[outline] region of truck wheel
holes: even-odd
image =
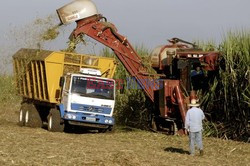
[[[49,114],[48,117],[48,130],[52,132],[63,132],[64,130],[64,124],[61,123],[61,118],[59,110],[55,109],[51,109]]]
[[[18,120],[18,125],[22,127],[23,126],[25,125],[25,120],[26,108],[27,106],[23,104],[22,104],[21,108],[20,108]]]
[[[26,104],[25,109],[26,109],[25,112],[24,116],[25,114],[24,120],[25,126],[35,128],[41,128],[42,126],[42,121],[40,115],[38,111],[33,104]]]
[[[98,132],[101,133],[105,133],[109,130],[107,129],[98,129]]]
[[[98,132],[101,133],[112,132],[113,128],[113,126],[109,126],[108,128],[100,129],[98,129]]]
[[[115,131],[113,129],[113,126],[111,126],[108,128],[109,132]]]

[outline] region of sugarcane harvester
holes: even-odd
[[[190,101],[187,93],[184,93],[183,89],[187,89],[189,87],[187,79],[189,74],[187,72],[189,60],[197,60],[202,63],[206,64],[204,69],[209,70],[216,70],[216,62],[218,58],[218,53],[214,52],[204,52],[199,49],[197,49],[191,44],[176,38],[171,39],[169,45],[163,46],[158,48],[153,52],[152,57],[153,67],[159,74],[153,75],[149,73],[147,68],[143,65],[141,57],[136,52],[133,47],[129,42],[127,38],[118,33],[117,29],[114,24],[107,22],[106,18],[99,14],[95,5],[91,0],[77,0],[68,4],[57,10],[57,12],[62,24],[67,24],[72,22],[76,22],[77,26],[75,30],[72,33],[71,37],[77,37],[81,35],[86,35],[92,38],[108,47],[112,50],[131,76],[134,78],[144,91],[149,100],[153,106],[151,111],[151,125],[154,130],[163,130],[168,129],[172,134],[177,127],[180,134],[185,132],[184,128],[185,116],[187,109],[187,105]],[[185,85],[182,87],[183,81],[185,81]]]

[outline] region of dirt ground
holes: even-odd
[[[250,165],[250,144],[232,141],[228,141],[212,138],[205,138],[204,141],[205,152],[204,156],[195,156],[193,157],[188,155],[188,137],[170,136],[123,127],[117,127],[114,132],[101,134],[94,132],[77,132],[78,130],[71,133],[55,133],[49,132],[45,129],[36,129],[24,127],[20,127],[16,125],[18,105],[11,107],[5,106],[0,109],[0,165],[89,165],[105,165],[125,166],[169,165]]]

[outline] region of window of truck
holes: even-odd
[[[89,78],[78,76],[73,76],[72,80],[72,84],[71,93],[75,93],[85,97],[91,97],[95,98],[104,99],[114,100],[114,83],[113,81],[109,81],[96,78]]]

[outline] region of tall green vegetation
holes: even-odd
[[[11,76],[0,74],[0,125],[6,122],[7,121],[12,122],[17,120],[17,116],[14,113],[19,109],[20,97],[15,94],[17,94],[16,92],[15,83],[13,77],[14,76]]]
[[[123,89],[118,89],[116,92],[116,100],[115,113],[114,115],[116,120],[116,124],[123,125],[127,125],[131,127],[134,127],[144,129],[148,128],[148,113],[146,103],[147,105],[146,98],[146,97],[143,91],[144,90],[138,89],[139,85],[137,85],[136,81],[133,79],[120,62],[119,62],[114,78],[114,79],[119,80],[123,82]],[[145,66],[145,67],[149,67],[151,64],[150,65],[149,54],[149,50],[144,47],[145,46],[139,46],[141,47],[136,47],[135,49],[138,54],[142,59]],[[105,48],[102,52],[101,54],[102,56],[111,57],[116,57],[113,52],[112,53],[109,49]]]
[[[203,104],[204,108],[208,114],[210,119],[213,124],[209,126],[215,130],[209,134],[215,136],[233,139],[244,139],[249,137],[249,127],[250,115],[249,111],[250,107],[250,43],[250,31],[242,31],[238,32],[230,32],[224,37],[224,41],[220,45],[219,49],[221,53],[220,70],[218,76],[211,85],[210,90],[204,98]]]
[[[0,75],[0,103],[1,107],[4,107],[16,102],[17,102],[18,99],[19,101],[19,97],[17,96],[16,95],[15,83],[13,77],[14,76],[4,75]]]

